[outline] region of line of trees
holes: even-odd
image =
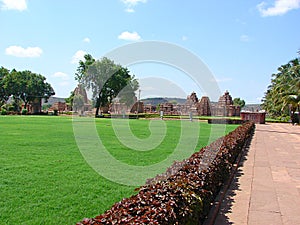
[[[120,103],[124,103],[128,106],[132,105],[135,101],[135,92],[139,89],[139,84],[137,80],[134,75],[130,75],[130,73],[128,69],[124,67],[105,57],[99,60],[95,60],[90,54],[84,55],[84,60],[79,62],[79,64],[75,78],[82,86],[92,91],[93,96],[92,97],[93,104],[96,109],[95,116],[98,117],[101,107],[107,107],[111,104],[113,100],[117,98]],[[73,98],[75,99],[75,95]]]
[[[278,68],[278,72],[272,75],[271,84],[269,85],[264,97],[262,107],[267,111],[270,116],[275,117],[287,117],[291,116],[292,118],[295,116],[295,112],[299,112],[300,108],[300,59],[297,58],[290,61],[286,64],[282,65]]]
[[[34,73],[28,70],[22,71],[18,71],[14,69],[10,71],[2,66],[0,69],[0,107],[3,107],[4,104],[6,104],[7,100],[11,97],[15,106],[13,111],[20,111],[20,107],[23,102],[25,110],[28,105],[34,101],[44,99],[46,100],[50,98],[50,96],[54,95],[55,93],[53,89],[50,84],[46,82],[46,78],[39,74]]]

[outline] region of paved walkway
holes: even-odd
[[[242,225],[246,224],[251,225],[300,225],[300,126],[293,126],[290,124],[266,124],[264,125],[256,125],[256,130],[250,146],[249,150],[245,155],[229,189],[221,206],[220,211],[216,219],[215,224],[220,225],[233,224]]]

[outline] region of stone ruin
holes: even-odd
[[[140,101],[138,101],[134,103],[130,110],[130,113],[144,113],[144,103]]]
[[[209,97],[203,96],[199,102],[199,100],[195,92],[192,92],[191,95],[187,96],[187,100],[185,104],[181,105],[178,104],[174,105],[171,103],[164,103],[160,104],[160,110],[164,112],[165,115],[187,115],[192,112],[194,115],[205,116],[224,116],[228,117],[235,116],[240,116],[240,106],[234,106],[233,104],[232,97],[227,90],[224,95],[220,96],[218,103],[211,103]]]
[[[177,114],[177,113],[176,109],[174,112],[174,105],[171,103],[168,102],[160,104],[160,111],[163,111],[165,115],[170,115]]]
[[[212,115],[211,110],[211,104],[209,98],[207,96],[203,96],[197,106],[198,106],[197,109],[198,115],[203,116],[210,116]]]
[[[165,115],[189,115],[191,112],[193,115],[204,116],[224,116],[228,117],[235,116],[240,116],[240,112],[241,110],[240,106],[234,106],[232,98],[228,91],[224,91],[226,92],[219,98],[218,102],[211,102],[208,96],[204,96],[199,100],[196,93],[192,92],[187,98],[185,104],[173,104],[169,102],[161,103],[158,110],[156,106],[149,104],[144,105],[143,101],[137,101],[135,96],[135,103],[131,107],[117,101],[115,101],[107,107],[101,107],[101,111],[104,113],[120,114],[129,113],[159,113],[159,111],[163,111]],[[84,102],[84,111],[88,111],[91,110],[91,105],[87,97],[85,90],[79,86],[74,89],[75,94],[79,94],[83,96]]]
[[[221,95],[217,104],[212,104],[212,108],[211,106],[213,116],[225,116],[229,117],[234,116],[240,116],[240,112],[241,110],[240,106],[237,106],[233,105],[233,101],[231,96],[227,90],[222,97]]]
[[[74,90],[74,96],[82,96],[84,104],[83,109],[81,110],[86,111],[91,111],[92,109],[92,105],[89,100],[87,96],[87,93],[85,89],[82,85],[78,84],[78,85]]]

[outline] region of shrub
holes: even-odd
[[[27,115],[28,111],[27,109],[23,109],[21,113],[23,115]]]
[[[58,116],[58,110],[56,109],[53,110],[53,115]]]
[[[2,115],[7,115],[7,110],[3,108],[2,107],[1,114]]]
[[[137,189],[138,193],[115,204],[103,214],[90,219],[87,218],[78,223],[78,225],[89,224],[97,225],[108,224],[161,224],[166,225],[171,224],[190,225],[202,223],[206,217],[214,200],[223,184],[229,176],[232,167],[236,159],[253,133],[255,126],[253,122],[247,122],[225,136],[219,139],[195,153],[189,158],[180,162],[175,162],[166,172],[148,180],[145,185]]]

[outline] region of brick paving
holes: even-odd
[[[237,172],[229,188],[221,205],[215,224],[220,225],[234,224],[241,225],[247,224],[250,225],[300,225],[300,126],[293,126],[290,124],[270,124],[256,125],[256,129],[248,151],[245,153]]]

